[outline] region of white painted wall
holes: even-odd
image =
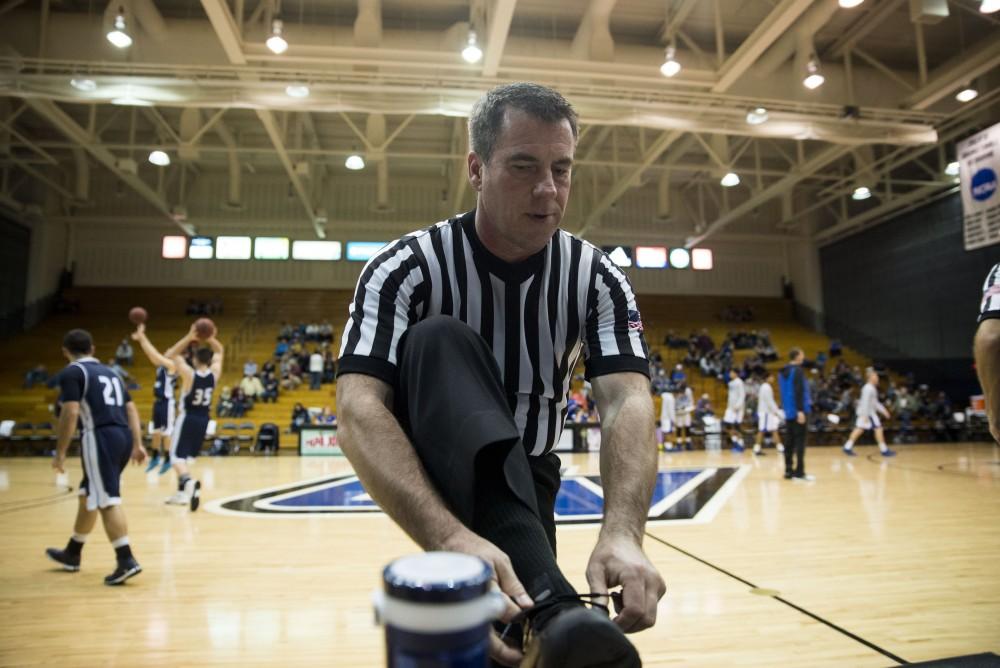
[[[68,228],[67,224],[60,222],[54,222],[37,218],[32,220],[29,263],[25,299],[26,305],[52,294],[57,290],[60,275],[65,266],[67,256]]]

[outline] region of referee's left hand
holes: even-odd
[[[611,588],[622,586],[621,597],[613,596],[616,614],[614,621],[627,634],[651,628],[656,622],[658,600],[666,593],[666,586],[662,578],[643,552],[641,546],[628,537],[610,536],[599,539],[588,564],[586,575],[592,593],[606,593]]]

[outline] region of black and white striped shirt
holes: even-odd
[[[1000,318],[1000,262],[992,268],[984,282],[983,289],[983,294],[978,322],[993,318]]]
[[[549,451],[559,438],[565,418],[572,370],[583,352],[587,378],[628,370],[648,375],[648,351],[633,290],[625,275],[596,247],[559,229],[544,249],[521,263],[509,264],[490,253],[476,236],[474,211],[407,235],[387,245],[368,261],[360,277],[343,336],[337,375],[360,372],[394,384],[399,338],[408,327],[435,314],[456,317],[480,334],[491,348],[501,372],[509,404],[527,450],[534,456]]]

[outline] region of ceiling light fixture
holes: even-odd
[[[853,8],[858,6],[864,2],[864,0],[838,0],[840,8],[848,9]]]
[[[956,94],[955,98],[960,102],[965,103],[974,100],[979,94],[977,89],[973,85],[969,84]]]
[[[365,166],[365,162],[362,156],[356,153],[348,156],[345,162],[345,167],[350,170],[355,171],[363,169]]]
[[[154,150],[149,153],[148,160],[149,162],[157,166],[164,167],[170,165],[171,160],[168,154],[161,150]]]
[[[738,175],[734,172],[730,171],[723,176],[720,182],[721,185],[725,187],[732,187],[737,185],[740,183],[740,179]]]
[[[282,37],[283,24],[283,20],[275,18],[272,22],[272,27],[271,34],[264,43],[273,53],[280,55],[288,49],[288,42]]]
[[[986,14],[994,13],[1000,10],[1000,0],[982,0],[979,10],[981,13]]]
[[[97,89],[97,85],[94,80],[86,78],[79,78],[75,77],[70,80],[70,85],[77,90],[84,92],[91,92]]]
[[[959,176],[960,170],[960,163],[957,161],[951,161],[946,167],[944,171],[946,175],[951,176]]]
[[[308,85],[299,83],[286,86],[285,91],[288,96],[299,99],[308,97],[310,94],[310,89]]]
[[[823,85],[825,78],[820,72],[819,63],[814,55],[808,61],[806,67],[806,76],[803,80],[803,85],[808,89],[813,90]]]
[[[115,18],[113,24],[113,29],[106,34],[107,40],[116,47],[122,49],[127,48],[131,45],[133,41],[127,30],[126,22],[123,7],[119,7],[118,13]]]
[[[125,95],[113,98],[110,100],[111,104],[119,106],[133,106],[146,107],[153,106],[153,103],[147,100],[133,96],[132,94],[127,92]]]
[[[660,66],[660,71],[663,76],[670,78],[674,76],[680,72],[682,68],[681,64],[676,59],[676,45],[672,43],[666,47],[664,63]]]
[[[858,186],[854,191],[852,195],[852,199],[859,201],[864,200],[870,198],[872,194],[869,188],[865,186]]]
[[[464,48],[461,53],[463,60],[470,64],[478,63],[483,58],[483,50],[478,46],[477,37],[475,30],[470,30],[468,37],[467,44]]]
[[[751,125],[759,125],[765,123],[769,117],[767,109],[763,107],[757,107],[748,111],[746,117],[746,122]]]

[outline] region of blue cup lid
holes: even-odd
[[[420,603],[455,603],[479,598],[489,592],[493,575],[492,568],[480,558],[465,554],[449,552],[430,552],[399,558],[388,565],[383,572],[385,594],[391,598]]]

